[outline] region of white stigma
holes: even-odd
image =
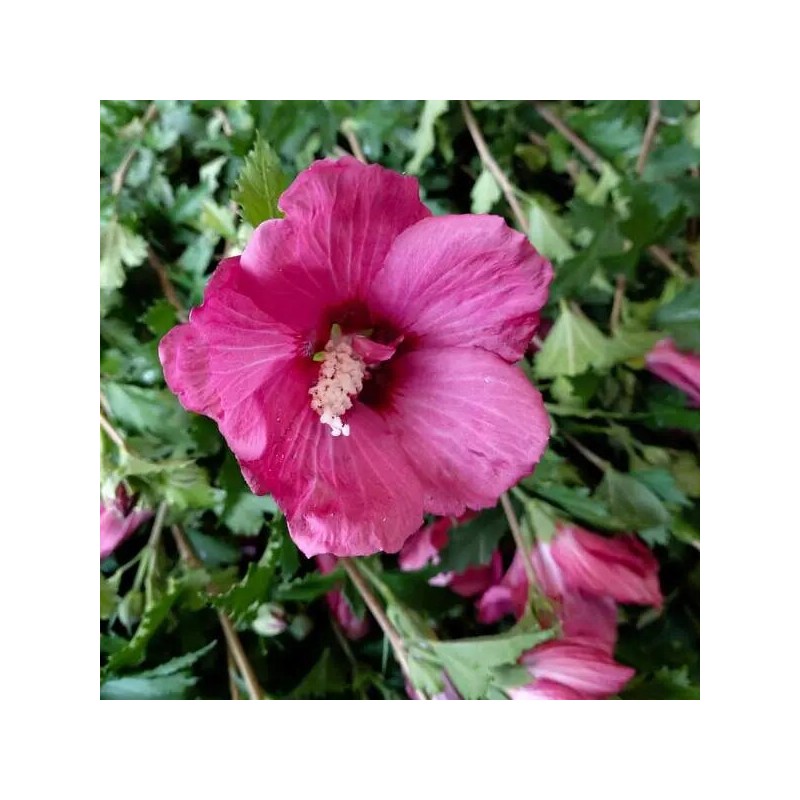
[[[319,414],[321,423],[329,426],[331,435],[335,437],[350,435],[350,425],[342,422],[342,417],[353,405],[352,398],[361,391],[366,370],[363,360],[355,353],[347,342],[342,340],[335,342],[331,340],[325,345],[325,354],[321,364],[317,384],[308,391],[311,396],[311,407]]]

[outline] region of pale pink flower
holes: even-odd
[[[266,221],[257,228],[242,255],[222,261],[206,288],[203,304],[161,341],[159,351],[167,383],[187,409],[213,417],[238,460],[249,486],[257,494],[271,493],[286,515],[291,536],[305,554],[364,555],[379,551],[396,552],[422,524],[424,512],[457,516],[466,510],[493,506],[500,494],[532,471],[547,443],[550,425],[540,395],[516,366],[535,331],[552,276],[551,265],[499,217],[479,215],[433,217],[420,200],[416,179],[347,158],[317,162],[300,174],[278,202],[286,218]]]
[[[370,624],[367,616],[359,617],[355,613],[342,590],[337,588],[330,591],[326,595],[326,601],[330,611],[344,633],[350,640],[357,640],[364,637],[370,629]],[[328,574],[336,568],[338,558],[327,554],[323,554],[316,557],[316,561],[319,571],[323,574]]]
[[[679,389],[687,395],[694,406],[700,407],[700,354],[685,353],[678,350],[670,338],[660,340],[646,356],[646,364],[649,370],[658,377]]]
[[[121,542],[130,536],[141,524],[150,519],[153,515],[152,511],[145,509],[134,509],[135,501],[130,497],[122,484],[117,487],[115,499],[109,502],[100,501],[100,559],[105,558],[111,554]]]

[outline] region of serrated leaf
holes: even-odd
[[[231,209],[223,207],[211,200],[205,200],[202,204],[202,210],[197,224],[201,232],[206,231],[210,231],[217,234],[228,241],[236,238],[236,228],[234,222],[234,215]]]
[[[664,335],[656,331],[639,331],[620,329],[608,340],[607,351],[608,364],[620,363],[634,359],[642,359]]]
[[[176,312],[173,306],[167,301],[163,299],[159,299],[152,304],[141,318],[142,321],[154,335],[160,338],[170,330],[177,322]]]
[[[258,135],[254,146],[245,160],[233,197],[240,206],[243,218],[255,228],[264,221],[282,216],[277,203],[288,183],[281,167],[279,158],[273,149]]]
[[[301,699],[322,698],[327,696],[340,694],[350,687],[346,673],[340,662],[332,656],[330,648],[326,648],[317,662],[290,694],[288,699]]]
[[[535,484],[533,488],[537,495],[563,509],[568,516],[574,519],[605,530],[620,530],[624,527],[624,523],[612,515],[607,506],[596,498],[589,497],[587,489],[575,489],[563,486],[552,486]]]
[[[484,168],[474,185],[471,191],[471,210],[473,214],[484,214],[490,212],[493,207],[498,201],[502,195],[502,191],[495,179],[490,171]]]
[[[454,528],[450,531],[448,544],[442,551],[438,569],[443,572],[450,571],[461,572],[469,567],[489,563],[501,537],[508,529],[506,517],[500,509],[492,509],[481,514],[477,517]]]
[[[414,152],[406,167],[407,172],[414,174],[418,173],[426,157],[432,153],[435,145],[434,125],[437,119],[447,111],[448,105],[448,100],[425,100],[418,126],[413,137]]]
[[[174,658],[167,662],[149,670],[137,673],[139,677],[162,677],[175,674],[181,671],[188,669],[216,646],[216,641],[211,641],[206,645],[199,649],[179,657]]]
[[[166,591],[154,602],[146,608],[134,635],[125,647],[112,654],[109,658],[106,668],[106,672],[113,672],[125,667],[136,666],[144,660],[148,643],[166,619],[171,609],[181,596],[186,588],[184,582],[180,580],[172,579],[168,582]]]
[[[102,683],[100,689],[100,700],[171,700],[184,699],[188,689],[195,685],[198,679],[186,673],[180,672],[172,675],[157,677],[143,677],[139,675],[134,675],[111,678]]]
[[[119,602],[116,589],[110,581],[100,574],[100,619],[103,620],[109,619],[114,613]]]
[[[229,529],[236,534],[248,536],[255,536],[261,531],[265,524],[265,514],[275,514],[278,510],[277,504],[270,495],[260,496],[247,492],[239,495],[229,509],[223,514],[222,520]]]
[[[511,633],[446,642],[431,642],[430,645],[457,689],[464,699],[481,699],[485,696],[492,680],[494,669],[514,664],[523,653],[540,643],[552,638],[553,632],[549,630],[533,630],[519,633]]]
[[[343,580],[344,572],[338,568],[333,571],[324,575],[317,573],[312,573],[299,579],[283,584],[276,588],[274,598],[279,601],[311,601],[325,594],[335,588]]]
[[[528,212],[528,237],[536,249],[547,258],[560,261],[570,258],[575,255],[575,251],[568,239],[564,223],[558,216],[536,200],[531,200]]]
[[[147,246],[145,240],[114,219],[101,226],[100,243],[100,288],[107,290],[121,288],[125,282],[125,267],[135,267],[143,262],[147,254]]]
[[[669,513],[655,494],[645,485],[630,475],[608,468],[595,494],[596,498],[606,503],[612,515],[634,530],[653,528],[667,524],[670,519]]]
[[[555,378],[559,376],[575,376],[583,373],[592,367],[602,369],[607,365],[609,356],[609,346],[607,338],[585,317],[572,311],[569,307],[563,305],[559,316],[536,357],[534,366],[535,374],[541,378]]]
[[[173,470],[168,473],[161,473],[159,482],[164,499],[169,505],[182,510],[191,508],[200,509],[219,509],[224,501],[225,492],[211,486],[207,472],[196,464],[192,463],[186,466]]]
[[[211,603],[214,607],[227,613],[237,623],[249,622],[256,616],[259,605],[267,601],[270,597],[283,546],[283,538],[286,534],[283,525],[274,528],[261,559],[255,564],[250,564],[244,578],[225,593],[211,597]]]
[[[658,309],[654,316],[654,324],[669,333],[678,348],[686,350],[700,350],[700,288],[699,281],[693,281],[676,295],[672,300]]]

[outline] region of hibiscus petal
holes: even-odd
[[[551,545],[551,551],[554,559],[561,569],[565,582],[570,588],[594,595],[609,596],[618,602],[650,605],[660,608],[663,602],[658,579],[658,562],[643,543],[630,535],[611,538],[598,535],[574,526],[561,526]]]
[[[428,347],[478,346],[495,353],[510,362],[518,361],[524,353],[538,324],[539,312],[546,302],[552,269],[548,261],[538,254],[525,236],[510,229],[500,217],[484,215],[453,215],[423,220],[398,236],[371,287],[370,306],[408,336],[416,334],[421,344]]]
[[[426,349],[405,354],[393,362],[390,406],[386,411],[387,418],[402,437],[403,446],[425,489],[425,511],[443,515],[460,515],[467,507],[478,509],[493,506],[501,493],[532,471],[546,447],[550,428],[541,396],[520,370],[479,348],[448,348],[440,350]]]
[[[298,546],[308,557],[327,552],[337,556],[365,555],[379,551],[396,552],[422,524],[422,490],[395,435],[376,412],[359,403],[348,414],[349,436],[334,437],[310,406],[308,392],[318,365],[310,363],[304,365],[296,364],[281,377],[279,388],[269,387],[260,391],[260,400],[268,416],[267,446],[262,459],[240,463],[246,479],[256,494],[271,493],[285,513],[291,535]]]
[[[540,679],[526,685],[510,689],[506,692],[512,700],[585,700],[590,698],[568,687],[550,680]]]
[[[286,215],[285,220],[270,220],[257,227],[242,256],[243,267],[261,284],[257,302],[270,315],[304,333],[315,331],[329,309],[365,298],[374,274],[382,265],[394,239],[406,228],[431,214],[420,200],[417,180],[375,165],[364,165],[350,157],[337,160],[321,160],[302,172],[282,196],[279,205]]]
[[[619,692],[635,674],[635,670],[615,662],[604,649],[587,644],[565,640],[560,640],[543,644],[524,655],[521,660],[528,668],[537,680],[543,679],[558,683],[594,698],[608,697]]]
[[[211,417],[217,422],[230,447],[240,460],[257,458],[264,450],[267,435],[264,409],[255,395],[261,388],[277,379],[303,352],[306,346],[301,336],[273,320],[239,290],[245,288],[238,259],[229,259],[221,265],[206,290],[204,303],[192,311],[190,322],[176,327],[163,338],[159,346],[159,354],[168,386],[178,397],[185,408]]]

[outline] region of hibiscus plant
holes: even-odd
[[[105,699],[698,699],[699,695],[699,103],[692,101],[103,101],[101,105],[101,697]]]

